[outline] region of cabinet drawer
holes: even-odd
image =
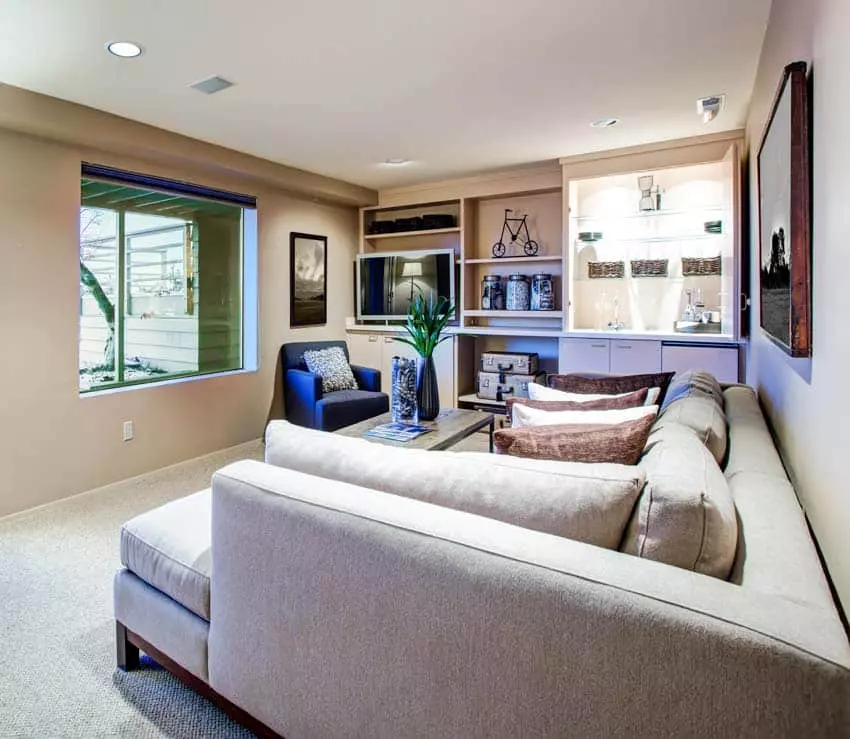
[[[632,340],[618,340],[611,340],[610,359],[610,373],[620,375],[626,375],[652,373],[660,372],[662,364],[662,346],[660,341]]]
[[[662,351],[662,367],[664,372],[677,372],[691,370],[705,370],[714,375],[719,382],[739,383],[739,351],[737,346],[708,346],[664,344]]]
[[[607,374],[610,370],[610,341],[606,339],[564,338],[559,341],[559,373],[564,374],[580,372],[585,373]]]

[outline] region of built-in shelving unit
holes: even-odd
[[[464,315],[468,317],[502,318],[543,320],[548,319],[562,319],[564,315],[564,311],[522,311],[498,310],[465,310]]]
[[[563,260],[562,254],[553,256],[508,257],[496,258],[492,257],[488,258],[468,258],[464,261],[469,265],[480,264],[496,265],[505,264],[516,264],[520,265],[527,264],[560,264]]]
[[[525,178],[513,173],[478,183],[443,184],[381,193],[382,201],[393,204],[361,209],[360,252],[389,253],[450,248],[455,252],[457,317],[452,326],[453,340],[442,344],[438,370],[442,403],[469,407],[498,406],[475,395],[480,356],[485,351],[537,352],[542,371],[642,372],[706,367],[728,382],[739,380],[740,240],[740,132],[702,137],[667,148],[662,145],[561,159],[561,180],[536,171]],[[555,311],[484,310],[481,285],[486,275],[498,275],[505,284],[513,273],[530,278],[539,273],[551,275],[555,294]],[[403,353],[404,345],[391,343],[392,325],[362,325],[351,331],[365,363],[382,361],[387,374],[392,353]],[[721,314],[714,334],[677,332],[675,319],[684,313],[688,292],[701,291],[706,310]],[[494,257],[493,246],[502,236],[506,208],[517,218],[526,215],[529,235],[540,247],[532,257],[508,237],[504,256]],[[641,211],[637,176],[651,174],[662,195],[654,210]],[[452,225],[424,229],[436,214],[453,216]],[[386,233],[397,225],[379,222],[399,220],[417,227]]]
[[[449,228],[416,230],[401,232],[377,234],[364,234],[364,240],[370,241],[416,237],[421,237],[434,236],[448,234],[460,234],[460,227]]]

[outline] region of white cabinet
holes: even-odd
[[[710,372],[721,382],[739,382],[739,353],[737,345],[723,346],[665,342],[646,339],[594,338],[560,338],[558,372],[563,373],[597,373],[623,375],[686,371],[692,369],[702,369]]]
[[[620,375],[625,375],[655,373],[661,371],[662,359],[662,347],[660,341],[631,340],[611,340],[610,357],[610,373]]]
[[[676,372],[696,369],[709,371],[721,382],[735,383],[739,381],[739,350],[737,346],[704,346],[696,345],[664,344],[661,355],[662,365],[662,370],[666,372]]]
[[[579,372],[584,373],[596,373],[605,374],[609,373],[610,363],[610,341],[605,339],[565,338],[559,341],[559,373],[564,374]]]
[[[628,340],[600,338],[565,338],[560,340],[559,365],[559,372],[563,374],[575,372],[582,373],[620,374],[621,375],[657,372],[661,371],[661,342],[648,340]]]
[[[376,369],[381,369],[382,365],[382,336],[376,333],[350,332],[347,337],[351,364]]]
[[[398,356],[417,359],[416,351],[406,344],[394,340],[394,336],[402,334],[358,332],[353,331],[348,333],[349,352],[352,364],[378,369],[382,372],[382,391],[389,393],[391,387],[392,365],[392,356]],[[438,345],[433,356],[436,370],[441,407],[453,407],[456,403],[454,373],[454,337]]]

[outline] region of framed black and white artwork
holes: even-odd
[[[760,325],[765,334],[792,357],[811,357],[811,188],[808,79],[806,62],[797,62],[785,68],[758,154],[759,222]]]
[[[327,237],[302,233],[290,232],[290,327],[297,327],[321,325],[327,324]]]

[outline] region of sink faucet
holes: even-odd
[[[624,328],[625,324],[619,319],[619,300],[616,296],[613,299],[613,320],[609,321],[608,326],[609,329],[619,330]]]
[[[689,289],[685,291],[687,298],[687,302],[686,306],[684,310],[683,321],[695,321],[695,310],[693,305],[692,300],[693,291]]]

